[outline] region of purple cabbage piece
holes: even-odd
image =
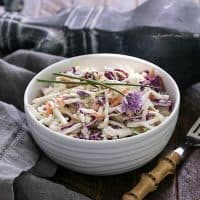
[[[155,114],[148,113],[146,116],[146,120],[150,120],[154,115]]]
[[[78,102],[74,102],[76,103],[73,103],[73,105],[75,109],[75,110],[79,110],[82,106],[82,103]]]
[[[76,69],[73,65],[72,70],[73,74],[76,74]]]
[[[63,100],[66,100],[70,98],[66,96],[63,96]]]
[[[75,123],[72,123],[72,122],[62,127],[61,128],[60,130],[63,131],[61,130],[67,129],[73,126]]]
[[[119,72],[123,74],[123,76],[119,74],[117,74],[119,82],[120,81],[121,81],[127,78],[128,77],[128,73],[121,69],[117,68],[114,70],[117,72]]]
[[[84,78],[89,79],[93,78],[92,77],[92,73],[88,72],[87,71],[84,75]]]
[[[163,89],[163,85],[162,80],[160,76],[154,76],[156,77],[152,77],[150,80],[152,86],[159,87],[159,88],[154,89],[158,91],[164,90]]]
[[[89,140],[101,140],[101,132],[97,131],[99,132],[95,132],[89,135]]]
[[[78,91],[77,90],[77,94],[81,97],[88,97],[90,94],[82,90]]]
[[[96,71],[92,71],[94,72],[87,72],[85,73],[83,78],[88,79],[96,80],[97,74],[98,76],[98,72]]]
[[[76,70],[77,69],[73,66],[69,68],[64,72],[70,72],[74,74],[75,74]]]
[[[74,74],[75,75],[80,75],[81,74],[80,70],[76,69],[77,68],[73,66],[70,68],[71,69],[66,72],[70,72]]]
[[[63,72],[67,73],[69,72],[75,75],[81,75],[81,71],[76,68],[77,67],[71,66],[73,67],[67,68],[68,69]],[[61,71],[60,73],[62,73]]]
[[[138,114],[142,109],[143,104],[142,99],[143,93],[139,91],[137,92],[128,93],[124,98],[122,102],[121,111],[121,112],[126,114],[129,115],[134,115],[132,114],[138,115]]]
[[[98,104],[102,105],[100,106],[104,105],[106,100],[105,101],[105,96],[101,96],[97,97],[97,100]]]
[[[92,118],[90,122],[86,124],[86,126],[88,129],[92,128],[95,123],[96,123],[97,119],[95,116],[91,116],[91,118]]]
[[[86,129],[90,131],[89,132],[88,134],[90,135],[85,134],[82,132],[80,133],[78,137],[79,139],[94,140],[101,140],[102,139],[101,136],[101,132],[99,130],[93,129],[89,130],[88,127],[85,126]]]
[[[148,75],[148,72],[147,75],[145,78],[145,80],[140,82],[140,84],[154,86],[155,88],[156,86],[155,91],[159,92],[164,91],[163,82],[160,76],[152,76]]]
[[[112,71],[108,71],[108,70],[104,72],[104,75],[107,79],[112,80],[116,80],[116,78],[113,73]]]

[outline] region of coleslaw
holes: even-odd
[[[140,134],[152,129],[160,124],[168,117],[172,110],[173,104],[169,96],[166,92],[164,87],[162,78],[152,70],[148,70],[138,73],[131,70],[125,70],[121,68],[108,68],[101,72],[93,70],[90,71],[76,66],[68,69],[67,71],[56,74],[54,81],[49,81],[48,87],[41,88],[42,96],[33,99],[29,109],[38,121],[43,125],[60,134],[76,138],[90,140],[113,140]]]

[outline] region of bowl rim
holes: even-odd
[[[124,55],[125,54],[105,53],[97,53],[93,54],[90,54],[82,55],[64,59],[48,66],[35,75],[29,83],[26,88],[24,95],[24,108],[25,112],[30,118],[32,120],[45,131],[48,131],[55,136],[59,137],[60,139],[64,139],[64,138],[74,143],[80,143],[80,142],[88,144],[91,143],[98,145],[100,144],[111,143],[116,143],[129,141],[133,139],[146,138],[144,137],[150,136],[156,132],[157,130],[161,129],[174,118],[179,111],[180,101],[180,92],[179,88],[177,84],[170,74],[165,71],[165,70],[153,63],[143,59],[132,56]],[[39,76],[49,70],[49,68],[53,68],[63,63],[83,58],[83,57],[87,58],[94,57],[114,57],[118,58],[120,57],[123,59],[130,59],[134,61],[138,61],[138,62],[152,66],[152,68],[157,69],[162,72],[167,79],[171,82],[175,88],[175,96],[176,100],[172,111],[168,117],[160,124],[154,128],[145,132],[144,133],[128,137],[118,139],[114,140],[88,140],[70,137],[65,135],[59,134],[57,133],[59,132],[54,131],[47,127],[40,124],[30,111],[29,109],[25,109],[29,106],[28,99],[28,93],[38,76]]]

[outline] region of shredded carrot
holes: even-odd
[[[128,94],[129,90],[126,88],[121,92],[125,95]]]
[[[152,100],[156,99],[154,95],[151,93],[150,92],[149,99]]]
[[[109,103],[111,107],[117,106],[118,105],[122,103],[123,98],[124,97],[120,95],[118,96],[113,98],[109,98]],[[128,89],[127,88],[123,90],[122,92],[125,96],[128,92]]]
[[[105,116],[104,114],[95,113],[91,114],[95,116],[97,120],[102,120],[106,117]]]
[[[152,69],[149,71],[149,75],[152,77],[156,76],[155,75],[155,73],[154,69]]]
[[[67,78],[69,77],[59,76],[60,80],[66,82],[73,82],[73,79]],[[71,83],[73,84],[68,84],[67,86],[69,87],[73,87],[78,85]]]
[[[113,98],[109,98],[109,103],[111,107],[113,107],[119,105],[122,101],[123,97],[120,95],[118,96]]]
[[[46,111],[48,116],[53,113],[53,110],[51,104],[48,102],[46,102]]]
[[[92,106],[92,107],[95,111],[99,111],[98,110],[100,106],[101,105],[97,102],[95,102]]]

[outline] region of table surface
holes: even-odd
[[[160,157],[184,142],[185,135],[187,131],[200,114],[200,108],[199,104],[200,96],[200,83],[182,93],[184,97],[181,104],[180,115],[175,132],[169,143],[163,152],[153,160],[147,164],[143,167],[125,174],[110,176],[101,177],[95,176],[90,176],[77,173],[60,167],[56,175],[53,179],[57,182],[63,184],[67,187],[79,192],[85,194],[94,200],[120,200],[123,193],[131,189],[132,186],[135,185],[140,178],[140,176],[143,172],[147,172],[152,169]],[[192,149],[187,158],[178,168],[176,173],[167,177],[159,186],[156,191],[155,191],[145,198],[147,200],[161,200],[159,199],[168,200],[200,200],[200,148]]]

